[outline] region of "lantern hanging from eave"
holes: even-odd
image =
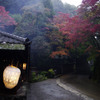
[[[26,70],[26,65],[27,67],[26,63],[23,63],[23,70]]]
[[[18,83],[20,76],[21,72],[19,68],[12,66],[8,66],[4,69],[3,76],[3,80],[5,87],[9,89],[13,89]]]

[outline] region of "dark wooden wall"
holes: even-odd
[[[0,90],[2,91],[3,89],[4,93],[6,91],[3,83],[3,72],[6,67],[7,66],[13,64],[13,65],[18,67],[18,69],[19,67],[21,71],[21,75],[19,84],[16,88],[15,86],[15,89],[12,90],[13,94],[15,90],[16,91],[18,87],[19,89],[20,84],[21,86],[21,81],[25,79],[25,75],[26,73],[27,72],[23,71],[22,66],[23,63],[27,63],[28,58],[28,54],[26,50],[0,50]]]

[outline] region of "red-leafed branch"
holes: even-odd
[[[15,20],[11,17],[9,16],[9,12],[7,12],[3,6],[0,6],[0,28],[4,28],[4,26],[15,25],[16,25],[16,24]]]

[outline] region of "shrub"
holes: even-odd
[[[43,71],[39,74],[46,76],[47,76],[48,72],[47,71]]]
[[[53,78],[55,75],[55,73],[53,69],[49,69],[48,72],[48,76],[49,78]]]
[[[42,81],[47,79],[47,77],[46,77],[44,72],[39,73],[41,74],[36,74],[34,71],[32,74],[32,82],[37,82]]]

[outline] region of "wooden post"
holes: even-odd
[[[30,72],[29,74],[30,68],[30,43],[29,43],[25,45],[25,50],[27,54],[27,63],[26,72],[27,76],[26,74],[26,79],[29,83],[30,79]]]

